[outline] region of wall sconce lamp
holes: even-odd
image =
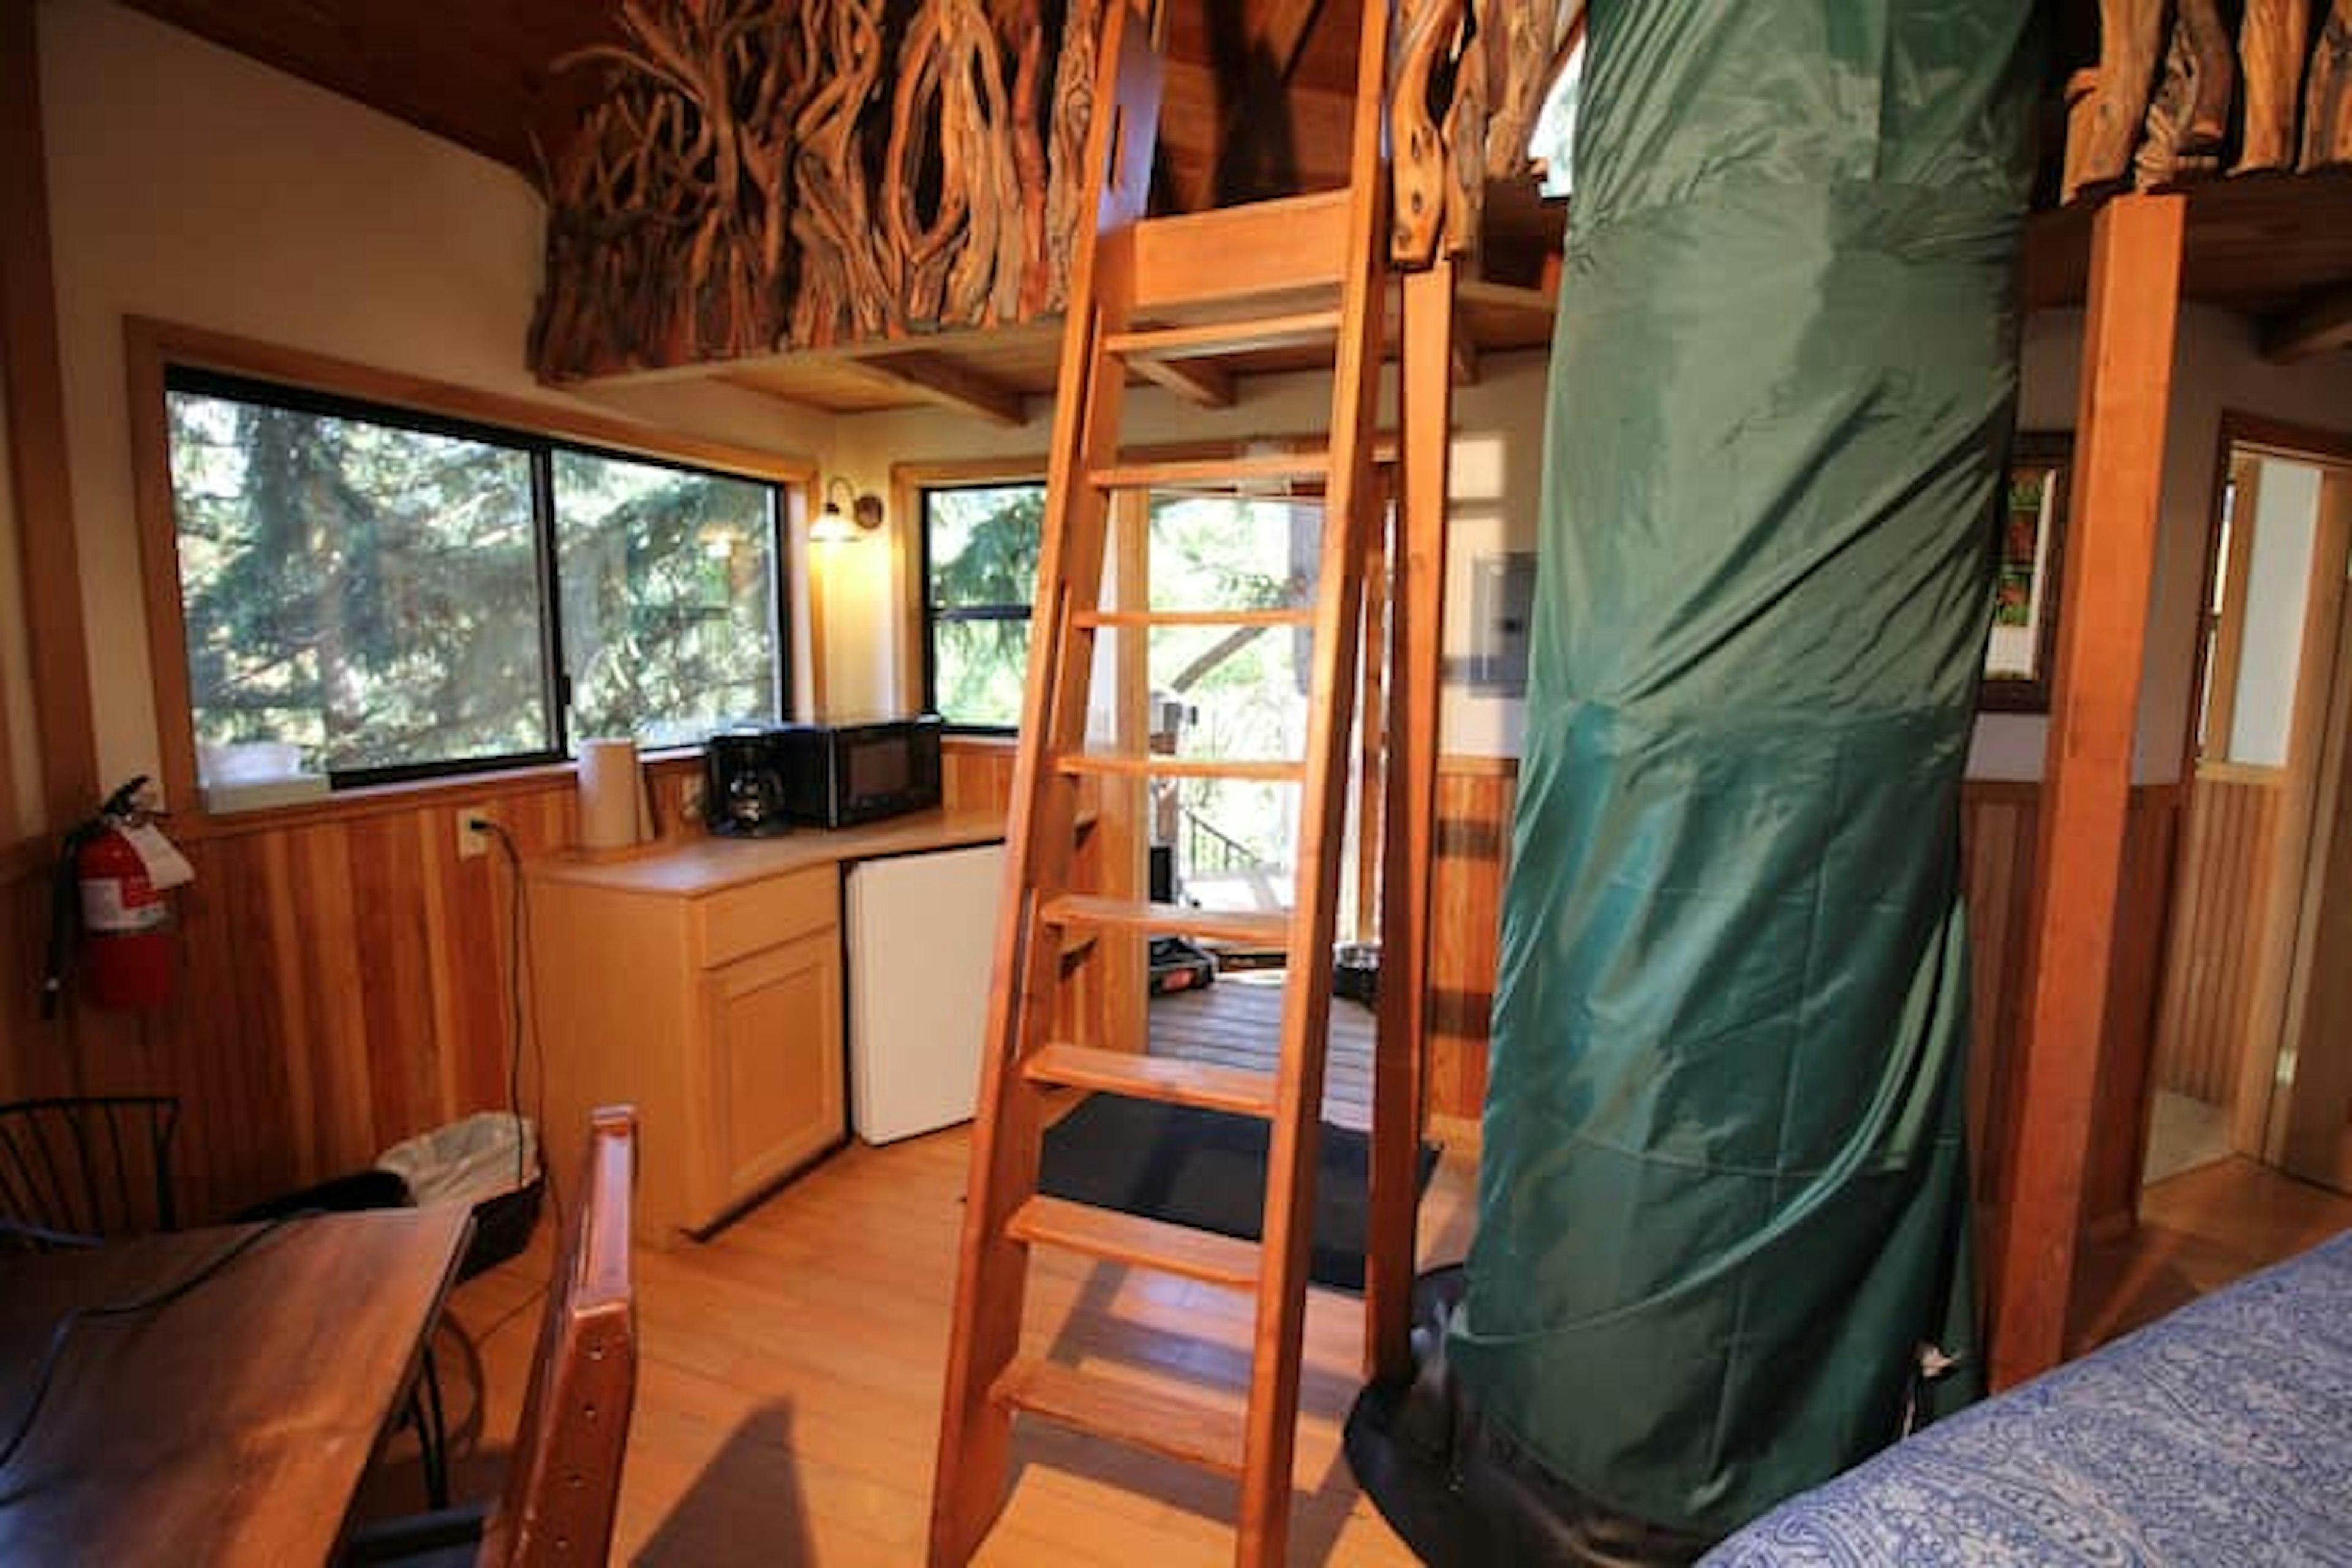
[[[858,492],[849,479],[836,475],[827,482],[825,500],[818,517],[811,523],[809,537],[813,542],[854,542],[883,524],[884,506],[879,497],[870,492]],[[840,497],[848,496],[849,512],[845,516]]]

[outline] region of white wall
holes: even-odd
[[[1470,564],[1479,553],[1533,547],[1538,512],[1546,355],[1527,353],[1482,359],[1480,384],[1456,391],[1451,479],[1453,545],[1448,564],[1447,652],[1459,653],[1466,644]],[[904,575],[916,569],[916,520],[893,516],[886,546],[872,542],[826,551],[815,569],[826,594],[828,685],[841,710],[888,708],[898,687]],[[1029,425],[1014,430],[923,409],[843,416],[836,425],[835,465],[862,489],[887,495],[893,464],[1034,458],[1041,469],[1050,437],[1051,401],[1033,400]],[[1320,437],[1328,422],[1328,375],[1302,374],[1244,379],[1234,407],[1207,411],[1151,387],[1129,392],[1125,435],[1136,444]],[[1444,693],[1440,744],[1449,753],[1516,755],[1522,722],[1519,704],[1451,686]],[[1394,418],[1393,371],[1382,383],[1383,419]]]
[[[2352,355],[2340,353],[2282,368],[2259,358],[2248,323],[2221,311],[2193,305],[2183,309],[2166,454],[2159,546],[2141,713],[2137,775],[2145,783],[2176,778],[2189,707],[2189,692],[2221,414],[2226,408],[2336,428],[2352,426]],[[1448,567],[1448,654],[1465,651],[1471,562],[1481,552],[1532,548],[1538,526],[1546,357],[1540,353],[1487,359],[1479,385],[1457,393],[1454,475],[1454,551]],[[846,563],[833,597],[828,677],[861,706],[889,705],[898,653],[897,574],[912,568],[913,520],[893,519],[891,544]],[[922,410],[845,417],[838,423],[837,461],[862,487],[886,490],[892,462],[1044,454],[1051,408],[1038,401],[1028,427],[1012,432]],[[1152,391],[1131,394],[1131,429],[1139,441],[1313,433],[1326,417],[1323,377],[1303,374],[1248,383],[1235,409],[1204,412]],[[2076,418],[2082,313],[2065,310],[2033,316],[2023,332],[2020,428],[2068,431]],[[1521,705],[1449,686],[1444,708],[1444,748],[1460,753],[1517,755],[1523,726]],[[2048,721],[2040,716],[1989,714],[1979,721],[1968,766],[1970,777],[2034,779],[2042,774]],[[2085,569],[2079,555],[2067,558],[2066,572]]]
[[[2322,470],[2312,465],[2261,458],[2254,514],[2240,521],[2253,531],[2247,578],[2238,678],[2225,755],[2231,762],[2283,768],[2286,763],[2316,533]]]
[[[2144,784],[2178,780],[2193,705],[2191,687],[2221,416],[2225,409],[2339,430],[2352,428],[2352,353],[2336,353],[2284,367],[2261,359],[2249,321],[2209,307],[2187,304],[2180,314],[2166,445],[2158,550],[2136,750],[2135,778]],[[2066,310],[2039,313],[2025,325],[2020,427],[2032,430],[2070,431],[2076,421],[2082,312]],[[1972,777],[2038,778],[2042,772],[2048,721],[2039,717],[1992,714],[1980,721],[1969,763]],[[2070,552],[2063,570],[2070,574],[2088,568],[2078,552]]]
[[[42,0],[37,16],[60,342],[101,778],[155,771],[158,751],[132,507],[122,328],[125,315],[150,315],[543,403],[571,401],[539,385],[524,367],[525,341],[540,279],[542,205],[520,175],[439,139],[103,0]],[[820,459],[830,446],[832,420],[742,392],[690,384],[596,397],[601,408],[705,437]]]

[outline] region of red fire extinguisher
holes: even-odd
[[[89,1000],[97,1007],[118,1010],[154,1010],[170,1000],[173,966],[170,909],[151,864],[153,850],[143,852],[136,837],[151,837],[168,858],[177,858],[153,830],[135,798],[147,781],[142,775],[114,792],[97,817],[68,834],[55,892],[48,973],[44,983],[43,1016],[53,1016],[69,963],[79,963]],[[68,931],[79,931],[79,943],[68,941]]]

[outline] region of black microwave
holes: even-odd
[[[715,732],[706,745],[705,813],[712,832],[754,836],[782,832],[796,826],[842,827],[936,806],[941,802],[940,720],[929,716],[745,728]]]

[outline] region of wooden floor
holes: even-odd
[[[968,1143],[958,1129],[881,1149],[853,1145],[705,1245],[637,1255],[643,1359],[614,1560],[651,1563],[913,1564],[922,1558]],[[998,1565],[1229,1563],[1233,1485],[1192,1469],[1024,1421],[1015,1438],[1016,1479],[1006,1511],[979,1561]],[[1030,1293],[1031,1349],[1145,1384],[1173,1375],[1238,1394],[1246,1374],[1247,1297],[1041,1251]],[[1414,1561],[1356,1490],[1339,1447],[1341,1421],[1360,1385],[1361,1306],[1353,1296],[1310,1291],[1291,1562],[1402,1565]],[[543,1225],[540,1249],[458,1289],[439,1348],[461,1458],[453,1484],[460,1496],[488,1494],[517,1418],[545,1272]],[[1424,1207],[1423,1259],[1452,1260],[1466,1250],[1475,1174],[1457,1156],[1442,1158]],[[370,1492],[370,1511],[404,1512],[419,1506],[414,1470],[391,1464]],[[471,1392],[487,1376],[488,1411]]]
[[[2304,1250],[2352,1226],[2352,1196],[2294,1180],[2254,1161],[2234,1155],[2151,1184],[2144,1190],[2137,1233],[2122,1241],[2085,1250],[2077,1271],[2068,1342],[2074,1354],[2141,1326],[2201,1295]]]
[[[921,1559],[967,1144],[961,1129],[881,1149],[852,1146],[707,1244],[637,1255],[644,1356],[614,1561],[684,1564],[913,1564]],[[1230,1561],[1231,1485],[1199,1472],[1024,1422],[1011,1503],[979,1561],[1015,1568],[1039,1564],[1221,1564]],[[2352,1226],[2352,1200],[2231,1160],[2151,1187],[2139,1237],[2086,1257],[2078,1300],[2077,1348],[2134,1327],[2192,1297]],[[1246,1301],[1204,1287],[1049,1255],[1036,1272],[1029,1320],[1035,1348],[1147,1384],[1172,1373],[1236,1391],[1245,1373]],[[1319,1564],[1408,1564],[1412,1559],[1357,1491],[1338,1449],[1340,1420],[1359,1384],[1360,1308],[1353,1298],[1316,1290],[1308,1319],[1292,1562]],[[460,1497],[491,1494],[517,1417],[545,1276],[544,1226],[540,1248],[457,1290],[438,1347],[460,1454],[455,1482]],[[1463,1255],[1474,1218],[1475,1167],[1452,1151],[1440,1163],[1423,1214],[1424,1261]],[[394,1461],[373,1478],[367,1510],[401,1513],[420,1506],[414,1466]]]

